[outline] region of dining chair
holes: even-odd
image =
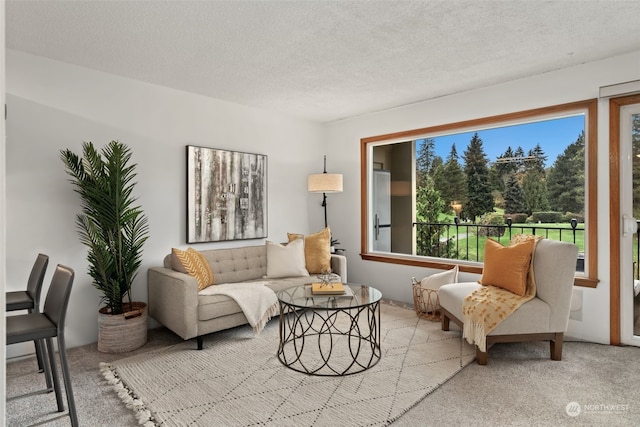
[[[6,322],[6,345],[30,341],[45,340],[48,363],[43,364],[46,375],[51,374],[59,413],[63,412],[64,408],[54,353],[53,338],[57,338],[59,357],[69,410],[69,414],[72,426],[78,426],[78,422],[69,370],[64,337],[65,321],[74,276],[74,272],[71,268],[58,264],[54,273],[47,295],[42,313],[37,312],[7,317]],[[51,391],[47,389],[35,393],[41,393]],[[34,394],[30,393],[26,395],[10,398],[24,397]]]
[[[37,256],[28,279],[26,290],[6,292],[5,296],[6,304],[6,312],[26,310],[30,313],[39,312],[41,295],[45,273],[48,265],[49,259],[47,255],[40,253]],[[34,341],[39,371],[44,373],[43,360],[42,341]],[[47,377],[47,385],[50,389],[52,386],[50,377]]]

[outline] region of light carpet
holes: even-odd
[[[127,406],[136,411],[141,424],[170,426],[195,425],[253,426],[257,425],[290,426],[365,426],[388,425],[453,376],[474,358],[474,348],[461,341],[459,331],[445,332],[440,330],[440,323],[417,318],[413,311],[381,303],[381,340],[382,358],[374,367],[362,373],[341,377],[317,377],[296,372],[282,365],[276,355],[279,331],[277,318],[271,321],[259,336],[255,336],[249,326],[218,332],[205,339],[205,350],[195,351],[193,342],[187,342],[101,365],[103,373]]]

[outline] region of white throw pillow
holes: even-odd
[[[420,286],[424,288],[434,290],[438,290],[442,285],[453,283],[457,283],[458,279],[458,273],[459,269],[457,264],[453,269],[431,275],[424,278],[420,281]]]
[[[267,278],[295,277],[306,276],[310,276],[305,266],[304,239],[298,239],[284,245],[266,240],[267,266]]]

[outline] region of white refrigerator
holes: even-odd
[[[370,230],[370,239],[373,251],[391,252],[391,198],[390,189],[391,177],[389,171],[379,170],[373,170],[373,176],[372,201],[373,205],[371,210],[372,214]]]

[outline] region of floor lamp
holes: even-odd
[[[343,191],[343,174],[328,174],[326,168],[326,154],[324,157],[324,171],[320,174],[312,174],[308,176],[308,191],[315,193],[323,193],[323,200],[322,205],[324,209],[325,228],[328,226],[327,215],[327,193],[337,193]]]

